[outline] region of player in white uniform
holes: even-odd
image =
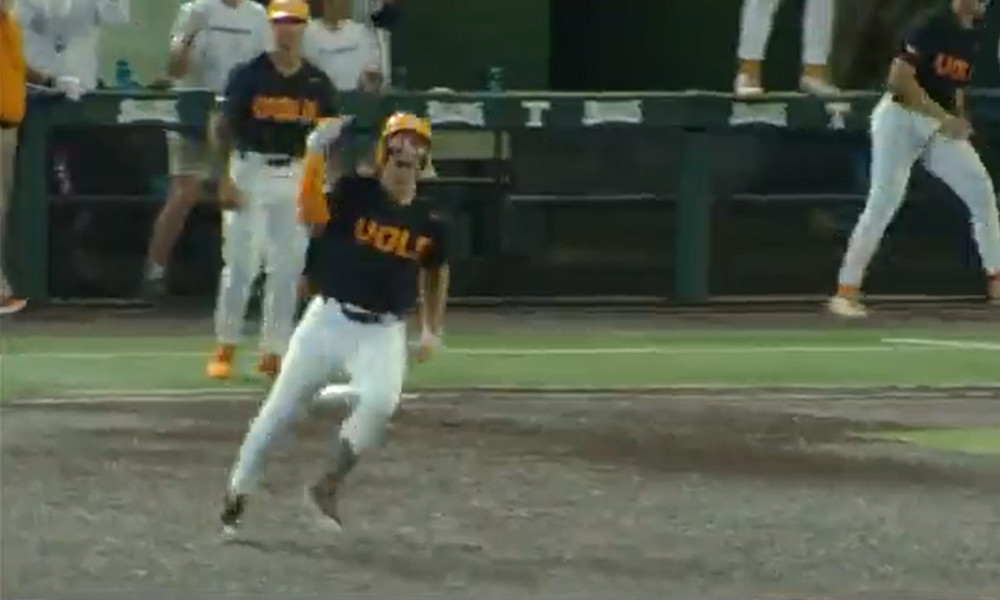
[[[26,62],[33,70],[53,77],[55,86],[73,99],[78,98],[81,94],[96,88],[99,74],[98,59],[101,26],[128,23],[130,15],[130,0],[18,0],[15,13],[21,25]]]
[[[175,79],[180,87],[208,89],[220,95],[233,68],[268,50],[271,46],[271,38],[265,9],[252,0],[193,0],[181,5],[172,32],[168,74]],[[171,188],[165,203],[154,224],[148,247],[144,286],[146,293],[163,293],[166,269],[171,253],[191,210],[198,200],[202,183],[208,176],[209,158],[205,140],[177,132],[167,132]]]
[[[781,0],[744,0],[742,11],[738,50],[739,70],[734,83],[734,91],[739,95],[763,94],[762,77],[762,65],[772,29],[773,19]],[[827,65],[832,43],[835,0],[806,0],[802,24],[802,59],[803,67],[800,79],[800,88],[806,92],[821,95],[835,94],[838,90],[830,83]]]
[[[341,526],[338,504],[339,491],[361,457],[382,443],[388,422],[398,405],[406,370],[405,324],[408,315],[417,308],[426,332],[414,357],[418,362],[427,360],[440,343],[449,282],[447,229],[441,218],[416,199],[418,175],[430,156],[431,124],[411,114],[397,112],[386,121],[376,148],[376,176],[342,176],[334,182],[323,176],[340,171],[338,140],[344,123],[330,120],[310,137],[308,158],[300,196],[300,217],[312,230],[307,275],[318,291],[294,333],[284,366],[243,441],[227,487],[221,519],[227,534],[234,533],[262,471],[266,454],[295,421],[334,368],[349,370],[357,398],[338,432],[326,472],[308,490],[308,499],[327,525]],[[418,309],[418,290],[424,293]]]
[[[223,258],[225,265],[220,277],[216,314],[217,347],[205,369],[211,378],[224,379],[231,375],[237,343],[241,339],[250,289],[263,264],[266,269],[265,294],[261,332],[261,356],[256,370],[270,377],[276,377],[293,327],[296,304],[296,285],[301,274],[308,238],[305,229],[297,220],[296,195],[303,168],[307,136],[319,119],[336,115],[336,93],[325,73],[301,58],[301,37],[310,12],[305,0],[272,0],[267,10],[274,34],[274,49],[234,69],[224,92],[224,108],[215,129],[216,159],[224,173],[219,182],[219,194],[223,209]]]
[[[360,89],[374,93],[380,89],[384,78],[382,72],[382,49],[374,28],[350,19],[351,11],[351,0],[324,0],[323,18],[311,21],[306,29],[303,42],[303,54],[305,58],[323,70],[330,78],[339,91],[350,91]]]
[[[944,181],[969,208],[974,236],[988,281],[988,294],[993,301],[1000,301],[1000,229],[996,196],[991,178],[969,139],[972,129],[966,117],[965,90],[970,81],[977,47],[976,19],[983,14],[986,3],[981,0],[949,0],[950,6],[944,7],[907,34],[888,76],[888,91],[874,110],[871,122],[872,149],[870,189],[864,210],[852,234],[840,269],[837,294],[828,302],[828,309],[836,315],[852,318],[866,317],[867,311],[859,299],[863,277],[889,223],[903,201],[912,167],[919,159],[929,172]]]

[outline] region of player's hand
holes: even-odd
[[[315,293],[309,279],[304,275],[299,277],[297,284],[297,296],[302,300],[309,300]]]
[[[964,118],[953,116],[945,120],[941,125],[940,132],[947,137],[956,140],[967,140],[971,135],[973,130],[970,122]]]
[[[230,176],[224,176],[220,178],[218,186],[218,197],[221,210],[238,210],[243,207],[244,200],[242,194]]]
[[[69,100],[76,101],[80,100],[85,92],[85,90],[81,82],[78,78],[70,76],[59,76],[53,79],[53,87],[64,94]]]
[[[380,93],[384,85],[384,77],[380,69],[374,65],[368,65],[362,71],[359,77],[358,85],[358,89],[363,92],[373,94]]]
[[[442,345],[441,336],[432,333],[425,328],[422,333],[413,357],[417,364],[427,362]]]

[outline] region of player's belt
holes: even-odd
[[[264,160],[264,164],[269,167],[276,167],[278,168],[291,166],[294,160],[290,157],[266,157]]]
[[[394,316],[386,313],[378,313],[374,312],[342,302],[334,298],[324,297],[326,301],[336,303],[344,317],[351,321],[361,324],[381,324],[389,322],[393,320]]]
[[[347,319],[360,324],[378,324],[386,322],[386,315],[353,309],[341,304],[340,309],[342,313]]]
[[[11,122],[0,120],[0,129],[5,130],[18,128],[18,124]]]
[[[246,159],[255,156],[267,167],[280,168],[289,167],[298,160],[291,156],[279,154],[269,154],[255,153],[247,151],[240,151],[240,157]]]

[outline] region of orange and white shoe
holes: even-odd
[[[2,296],[0,299],[0,316],[13,314],[22,310],[26,307],[27,303],[26,299],[9,296]]]
[[[281,364],[281,359],[278,355],[272,354],[263,354],[260,358],[257,365],[257,372],[262,374],[272,379],[276,378],[280,370]]]
[[[990,303],[997,306],[1000,306],[1000,273],[996,273],[989,276],[988,283],[988,298]]]
[[[741,59],[739,63],[738,71],[733,83],[734,93],[737,97],[753,96],[764,94],[762,83],[762,61]]]
[[[831,96],[836,96],[841,94],[841,90],[825,79],[818,77],[805,75],[800,78],[800,90],[805,93],[820,97]]]
[[[836,295],[829,299],[827,306],[828,311],[836,316],[851,319],[862,319],[868,316],[867,310],[861,301],[855,296]]]
[[[232,344],[223,344],[218,347],[206,366],[206,373],[208,377],[215,379],[226,379],[231,376],[233,368],[233,362],[236,351],[236,346]]]
[[[763,95],[765,91],[762,86],[760,80],[749,73],[743,72],[738,73],[734,81],[734,94],[739,97],[758,96]]]
[[[803,68],[799,83],[800,90],[805,93],[821,97],[838,95],[842,92],[831,83],[829,71],[826,65],[812,64],[806,64]]]

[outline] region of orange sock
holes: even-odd
[[[860,294],[860,287],[850,285],[840,284],[838,286],[836,295],[839,297],[850,298],[857,298]]]
[[[825,81],[829,81],[827,65],[823,64],[804,64],[802,74],[805,77],[813,77]]]
[[[746,75],[755,81],[761,81],[762,61],[754,60],[741,59],[739,63],[739,73]]]

